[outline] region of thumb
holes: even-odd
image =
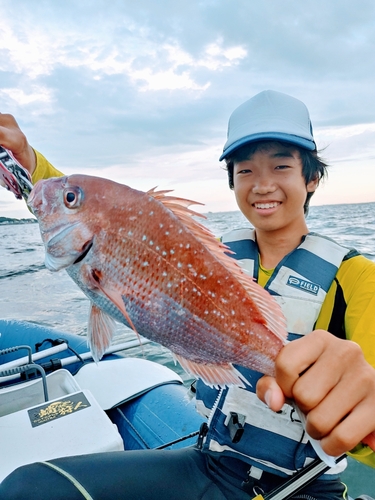
[[[281,410],[282,407],[285,403],[285,397],[280,387],[276,382],[275,378],[268,376],[263,376],[258,382],[256,388],[256,393],[259,399],[263,401],[269,408],[276,412]]]

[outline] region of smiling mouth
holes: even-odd
[[[73,263],[73,265],[78,263],[82,261],[87,255],[91,249],[93,245],[93,240],[91,240],[85,244],[83,248],[83,252],[80,255]]]
[[[253,206],[257,209],[266,209],[275,208],[281,204],[280,202],[272,202],[268,203],[254,203]]]

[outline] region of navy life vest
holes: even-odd
[[[284,476],[293,474],[316,458],[316,454],[308,440],[302,424],[294,408],[286,403],[278,414],[269,409],[255,394],[256,383],[262,374],[236,365],[236,367],[252,385],[245,388],[234,386],[219,389],[211,388],[198,379],[197,386],[197,410],[208,418],[208,431],[203,441],[202,451],[243,460],[253,467]],[[304,237],[300,245],[279,263],[265,287],[274,297],[280,305],[286,317],[290,341],[312,331],[328,291],[344,258],[350,254],[350,250],[325,237],[311,233]],[[259,266],[259,253],[253,229],[234,230],[221,239],[235,253],[233,257],[240,261],[241,265],[246,272],[257,279]],[[233,415],[244,423],[240,437],[233,432]],[[341,464],[329,473],[339,473],[346,466]]]

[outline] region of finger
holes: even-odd
[[[321,439],[321,444],[324,451],[333,456],[337,456],[347,451],[351,450],[365,438],[369,437],[374,429],[373,410],[373,405],[369,405],[365,400],[361,404],[357,405],[349,415],[326,436]],[[375,444],[373,440],[368,444]]]
[[[307,412],[318,405],[323,398],[338,384],[341,378],[349,373],[353,369],[353,365],[364,361],[363,354],[359,346],[352,342],[335,338],[329,332],[318,330],[285,346],[280,353],[276,361],[276,379],[286,396],[295,400],[302,411]]]
[[[0,113],[0,122],[3,126],[11,128],[19,128],[19,126],[13,115],[5,113]]]
[[[325,333],[329,335],[328,332],[316,331],[302,338],[289,343],[281,350],[276,360],[276,379],[278,383],[287,397],[293,398],[293,388],[302,375],[305,377],[308,371],[321,356],[325,351],[326,346]],[[307,388],[313,394],[315,389],[314,384]]]
[[[358,387],[353,379],[348,380],[345,376],[322,400],[319,404],[308,412],[306,418],[306,429],[309,435],[316,439],[320,439],[328,434],[354,411],[357,406],[361,405],[367,396],[365,386]]]
[[[321,394],[321,401],[308,413],[307,420],[307,429],[310,435],[318,439],[331,432],[334,427],[353,413],[355,408],[359,408],[365,412],[367,407],[369,409],[363,418],[371,425],[375,426],[375,416],[373,410],[375,403],[375,384],[374,369],[365,360],[361,349],[354,343],[346,341],[344,346],[340,346],[341,354],[345,351],[345,356],[346,364],[341,365],[346,369],[341,374],[335,386],[325,394]],[[338,373],[339,368],[335,369]],[[361,437],[366,436],[363,433]],[[368,431],[374,430],[374,426],[373,428]]]
[[[292,389],[293,397],[300,408],[306,413],[315,410],[314,414],[328,425],[334,420],[339,421],[357,404],[374,390],[374,370],[365,360],[361,349],[357,344],[349,341],[336,339],[332,341],[328,338],[330,345],[322,354],[315,363],[306,370],[299,378]],[[328,420],[327,415],[331,416]]]
[[[35,170],[36,160],[34,151],[28,143],[27,139],[24,133],[22,132],[13,116],[11,115],[0,114],[0,145],[11,151],[18,162],[31,173]]]
[[[271,409],[276,412],[281,410],[281,409],[285,403],[285,398],[283,393],[280,387],[274,378],[269,376],[263,376],[260,380],[259,378],[256,388],[256,392],[258,397]]]
[[[0,144],[9,149],[11,149],[16,146],[22,145],[23,141],[23,134],[20,129],[15,119],[12,115],[0,113]]]

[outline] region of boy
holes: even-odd
[[[235,110],[229,122],[228,139],[221,158],[226,160],[230,187],[234,190],[238,206],[255,228],[231,232],[222,239],[234,250],[248,272],[278,300],[287,318],[291,341],[277,357],[276,379],[246,369],[246,377],[253,384],[245,390],[234,387],[214,390],[197,381],[197,407],[208,416],[208,426],[202,433],[199,447],[162,452],[152,450],[59,459],[52,462],[73,475],[96,498],[244,499],[261,492],[269,492],[316,457],[315,453],[293,407],[284,403],[291,398],[307,416],[306,429],[310,436],[320,440],[324,451],[335,457],[352,448],[375,429],[375,351],[375,320],[372,313],[375,305],[375,264],[354,252],[325,238],[309,234],[305,219],[309,201],[327,168],[317,154],[308,112],[303,103],[287,95],[267,90],[257,95]],[[25,498],[25,490],[38,483],[38,498],[81,498],[81,494],[72,492],[64,478],[35,464],[17,470],[5,479],[0,489],[5,498]],[[0,127],[0,143],[13,150],[18,160],[33,173],[33,180],[58,174],[50,172],[48,162],[39,155],[36,163],[32,149],[14,124],[4,132]],[[339,481],[339,468],[316,480],[293,498],[330,499],[345,499],[345,486]],[[244,432],[239,440],[231,438],[230,410],[245,419]],[[107,484],[105,496],[98,494],[90,479],[101,476]],[[359,445],[356,450],[370,463],[375,464],[374,455],[369,448]]]
[[[268,91],[259,94],[235,110],[229,121],[228,136],[221,159],[226,161],[230,188],[234,190],[238,206],[255,229],[232,231],[223,238],[247,271],[277,299],[287,317],[289,340],[302,339],[288,344],[277,359],[277,379],[246,373],[246,377],[257,390],[258,396],[278,413],[277,417],[267,412],[249,390],[247,394],[237,388],[226,389],[221,394],[198,381],[197,396],[199,406],[209,416],[211,424],[203,449],[209,451],[229,471],[245,470],[248,464],[251,478],[266,477],[265,472],[277,475],[290,474],[306,465],[315,454],[302,431],[296,431],[300,425],[292,407],[284,405],[286,396],[294,400],[307,416],[307,430],[312,437],[320,439],[324,449],[331,455],[339,455],[343,450],[336,440],[346,442],[349,450],[359,442],[350,434],[361,426],[359,419],[366,418],[358,412],[368,387],[361,393],[355,390],[358,406],[340,405],[340,393],[347,396],[354,373],[345,373],[353,358],[361,355],[356,345],[346,342],[338,342],[336,337],[353,340],[361,346],[369,362],[375,367],[373,309],[374,305],[375,265],[358,254],[331,241],[309,233],[305,218],[310,199],[326,171],[326,165],[318,156],[308,112],[302,102],[278,92]],[[225,425],[234,406],[245,419],[245,431],[239,443],[231,443]],[[369,414],[374,406],[373,394],[367,402]],[[372,379],[374,370],[369,366],[364,369]],[[332,470],[323,480],[334,475]],[[371,453],[369,462],[375,463]],[[239,458],[247,464],[242,466]]]

